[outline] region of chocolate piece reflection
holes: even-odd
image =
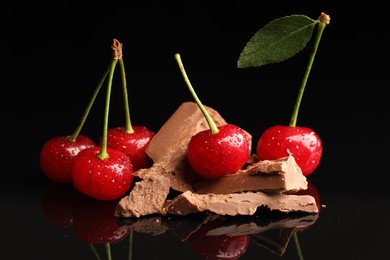
[[[220,237],[239,237],[248,236],[253,243],[272,252],[281,256],[285,253],[286,249],[291,237],[294,233],[296,228],[308,227],[312,225],[317,221],[319,214],[300,214],[302,213],[292,214],[271,213],[267,214],[248,216],[225,216],[213,214],[197,214],[190,216],[160,216],[160,215],[138,218],[118,218],[120,224],[135,232],[144,233],[150,235],[155,236],[170,232],[184,242],[189,241],[201,233],[205,239],[216,237],[220,240]]]

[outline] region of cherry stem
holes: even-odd
[[[133,232],[134,231],[130,230],[129,237],[129,252],[128,259],[131,260],[132,260],[132,256],[133,242]]]
[[[100,260],[101,259],[94,245],[95,244],[90,244],[90,247],[95,256],[97,260]]]
[[[112,260],[111,249],[110,244],[108,243],[106,243],[105,246],[107,257],[108,260]]]
[[[293,235],[295,245],[298,255],[299,259],[302,260],[304,259],[300,245],[298,236],[296,232],[294,232]]]
[[[294,127],[296,126],[298,115],[299,110],[305,88],[314,60],[315,56],[317,52],[320,40],[324,30],[327,24],[329,24],[330,19],[329,16],[324,13],[322,13],[319,18],[318,20],[318,24],[317,33],[315,39],[314,44],[304,76],[301,84],[295,104],[293,110],[292,116],[290,120],[289,126]]]
[[[118,48],[120,44],[117,40],[114,39],[114,42],[112,46],[113,54],[113,59],[110,66],[110,72],[109,70],[107,89],[106,95],[105,112],[104,117],[103,132],[102,137],[101,148],[99,153],[97,156],[101,159],[105,159],[109,157],[108,153],[107,152],[107,137],[109,113],[110,101],[112,84],[113,76],[119,57],[119,53]]]
[[[215,123],[201,102],[196,93],[188,77],[183,64],[179,53],[175,53],[175,58],[179,66],[179,68],[187,85],[189,90],[198,106],[205,117],[211,131],[211,134],[215,134],[219,132],[219,130]]]
[[[133,129],[131,121],[129,105],[128,98],[127,86],[126,75],[123,58],[122,46],[124,46],[122,44],[118,42],[119,55],[121,56],[119,58],[120,72],[121,70],[122,87],[124,105],[125,117],[125,132],[128,133],[134,133],[134,129]]]
[[[73,133],[69,136],[68,135],[68,140],[72,142],[76,140],[82,129],[88,116],[90,111],[97,96],[110,70],[110,67],[108,67],[108,68],[104,73],[101,79],[93,93],[93,94],[86,108],[78,126]]]

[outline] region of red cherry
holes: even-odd
[[[217,235],[215,236],[207,235],[207,232],[212,229],[218,227],[213,222],[209,222],[204,225],[195,233],[188,238],[188,242],[191,250],[199,255],[204,259],[212,260],[213,259],[227,259],[231,260],[238,259],[245,253],[250,241],[249,236],[245,235],[237,236]]]
[[[134,133],[129,133],[125,132],[125,127],[117,127],[108,129],[107,134],[107,146],[114,149],[118,150],[126,154],[130,159],[132,163],[133,167],[133,171],[151,166],[152,162],[148,156],[145,152],[146,147],[150,142],[154,135],[154,132],[143,126],[132,126]]]
[[[210,129],[199,132],[192,136],[187,147],[187,154],[188,160],[193,170],[205,178],[213,179],[221,177],[228,174],[231,174],[242,168],[249,158],[251,147],[250,148],[251,143],[249,137],[242,129],[235,125],[229,124],[218,127],[198,97],[190,82],[185,70],[179,53],[175,53],[175,58],[188,88],[199,108],[202,112],[208,124]]]
[[[257,156],[259,160],[273,160],[290,155],[294,157],[297,163],[301,168],[303,175],[307,176],[313,172],[316,169],[320,162],[322,154],[322,143],[320,138],[314,131],[307,127],[295,126],[296,127],[276,125],[269,128],[264,131],[259,140],[257,146]]]
[[[104,159],[100,159],[98,155],[101,149],[99,146],[82,150],[75,159],[71,169],[73,182],[74,187],[81,192],[93,198],[100,200],[114,200],[123,196],[129,189],[134,178],[132,165],[130,159],[122,152],[107,147],[108,158]]]
[[[218,127],[219,133],[213,134],[208,130],[200,131],[191,138],[187,148],[187,154],[190,165],[198,174],[206,178],[218,178],[233,173],[242,168],[242,166],[249,160],[250,143],[248,135],[239,127],[231,124],[229,124]]]
[[[257,155],[260,160],[275,159],[289,155],[293,155],[305,176],[311,174],[319,165],[322,153],[322,143],[318,135],[311,129],[297,126],[297,122],[299,111],[303,96],[318,48],[322,34],[327,24],[329,24],[330,18],[327,14],[321,13],[317,25],[317,31],[308,62],[294,105],[291,117],[288,126],[283,126],[277,125],[270,128],[265,131],[258,142],[257,151]],[[248,42],[246,47],[241,53],[238,62],[240,68],[251,67],[255,67],[283,61],[293,56],[302,50],[302,46],[297,45],[289,50],[290,55],[278,55],[284,53],[286,46],[283,44],[275,44],[274,48],[268,50],[266,57],[259,58],[258,53],[263,46],[263,42],[271,39],[274,43],[279,41],[288,37],[289,32],[284,30],[275,30],[271,33],[267,30],[260,29],[257,35]],[[293,20],[289,21],[290,18],[285,17],[278,21],[280,29],[288,24],[292,24]],[[311,32],[301,36],[300,42],[308,42],[312,36]]]
[[[129,228],[125,226],[121,226],[114,215],[115,209],[118,201],[115,200],[111,201],[94,201],[89,204],[74,217],[74,230],[80,239],[90,244],[104,244],[108,243],[113,244],[122,241],[129,233]]]
[[[61,136],[52,138],[47,141],[42,148],[40,155],[40,166],[42,170],[47,177],[53,181],[60,183],[69,183],[72,181],[71,172],[71,165],[76,155],[81,151],[87,148],[94,147],[96,146],[95,142],[88,137],[83,135],[79,135],[74,141],[71,141],[68,136]]]

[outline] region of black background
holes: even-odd
[[[390,255],[381,249],[386,246],[388,227],[385,220],[389,216],[385,205],[389,199],[388,118],[388,58],[386,8],[374,1],[365,3],[333,1],[230,1],[184,1],[180,2],[144,1],[83,2],[67,1],[47,3],[36,1],[24,3],[5,1],[0,15],[2,64],[1,76],[2,164],[2,199],[4,224],[14,227],[6,230],[9,245],[6,259],[46,259],[50,254],[43,253],[45,245],[31,240],[48,227],[37,209],[42,190],[49,182],[39,168],[39,152],[44,142],[54,136],[69,134],[75,129],[93,91],[110,61],[112,40],[116,38],[123,43],[124,59],[128,79],[129,95],[133,124],[146,126],[156,132],[183,101],[192,100],[174,59],[174,53],[179,52],[196,91],[203,103],[217,109],[228,122],[236,124],[252,133],[254,145],[263,130],[274,124],[288,124],[297,93],[309,58],[312,40],[304,50],[285,62],[252,69],[238,69],[236,65],[241,50],[256,31],[273,19],[292,14],[303,14],[315,19],[323,12],[330,15],[331,21],[324,31],[304,95],[297,124],[307,126],[315,130],[323,140],[324,153],[320,166],[310,177],[320,192],[328,211],[306,242],[315,243],[306,249],[313,259],[321,259],[322,250],[326,251],[324,259],[341,255],[340,259],[364,259],[368,256]],[[100,94],[82,132],[97,139],[102,132],[104,96]],[[122,100],[118,80],[113,87],[109,122],[111,126],[123,124]],[[48,235],[61,236],[49,227],[42,242],[48,243]],[[30,253],[18,252],[19,248],[28,248]],[[318,233],[323,235],[316,240]]]

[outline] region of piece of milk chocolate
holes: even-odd
[[[204,180],[194,185],[194,192],[202,194],[210,193],[221,194],[236,193],[246,191],[280,192],[283,193],[293,193],[302,190],[306,190],[308,186],[308,183],[300,168],[292,155],[278,160],[267,160],[255,162],[251,164],[246,168],[238,171],[237,173],[228,175],[217,179],[209,180]]]
[[[138,217],[151,214],[158,213],[160,212],[166,200],[170,190],[170,184],[169,179],[161,175],[152,174],[146,176],[140,181],[136,182],[135,185],[128,195],[122,198],[119,202],[116,208],[114,215],[118,217]]]
[[[186,191],[176,197],[172,200],[167,201],[162,210],[162,214],[185,215],[202,212],[209,212],[221,215],[227,215],[231,216],[240,215],[253,215],[259,207],[265,207],[271,211],[290,212],[319,213],[314,197],[307,195],[291,195],[274,193],[254,192],[249,192],[226,194],[197,194],[190,191]]]

